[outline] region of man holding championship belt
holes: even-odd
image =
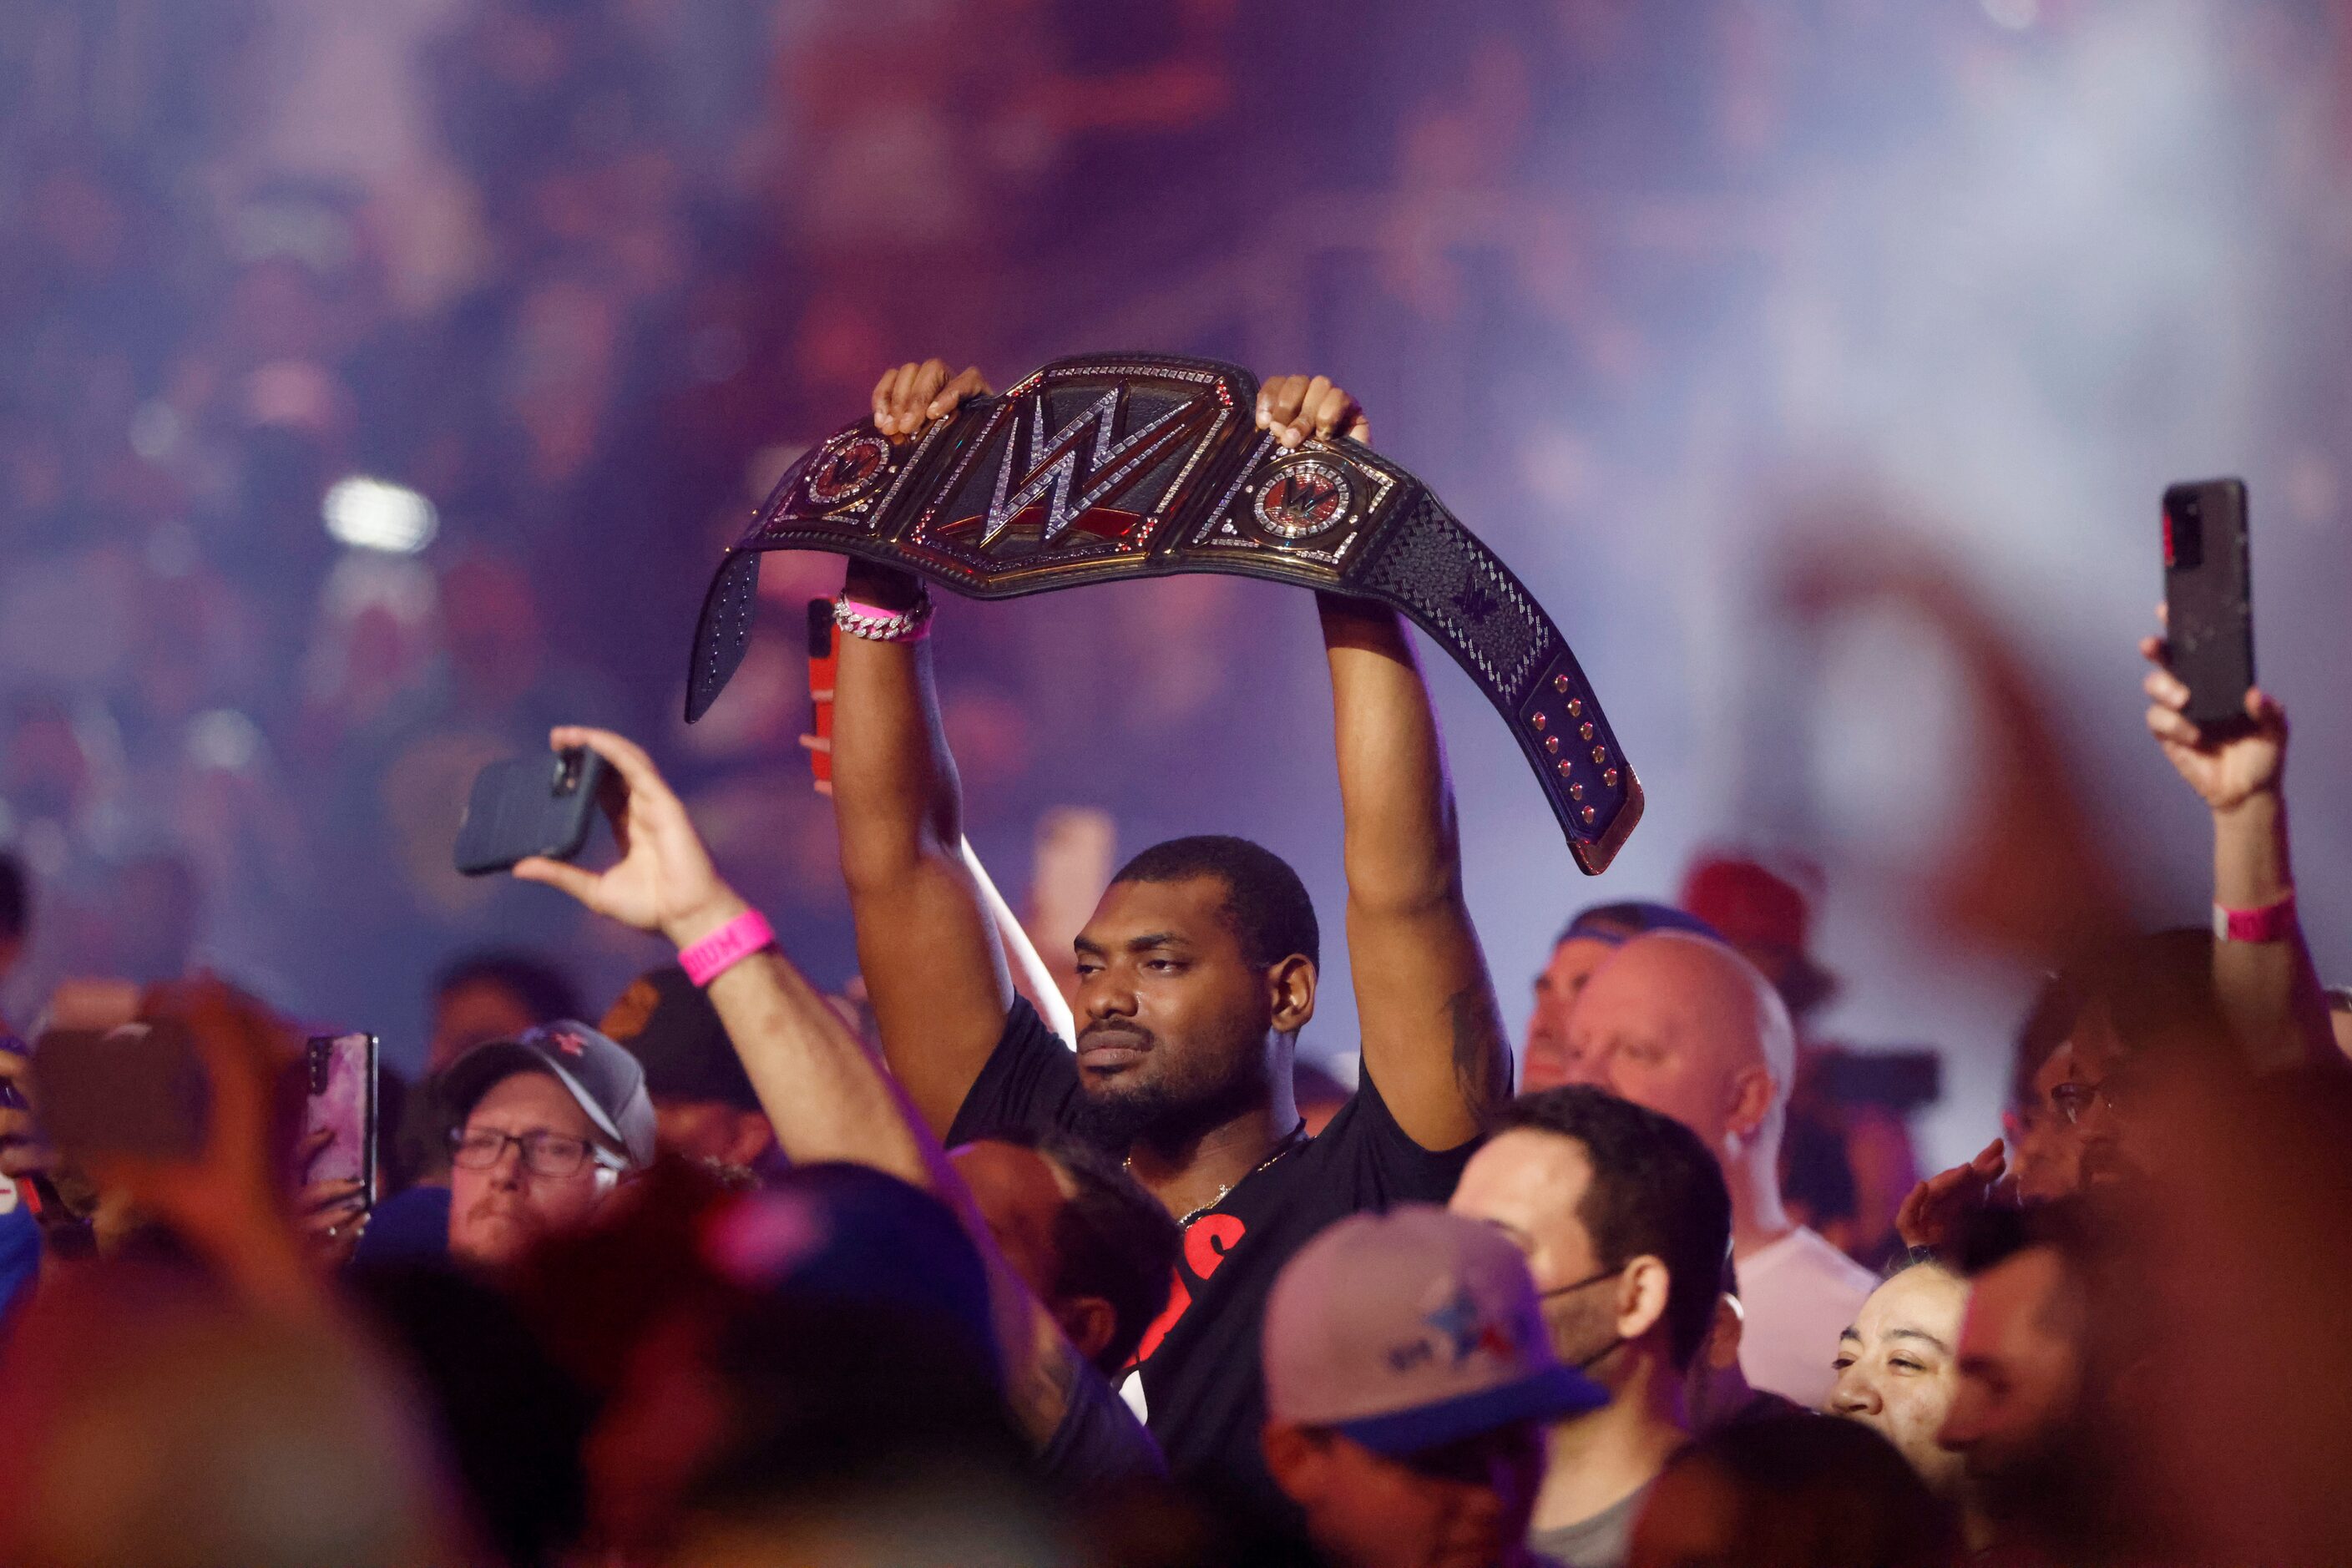
[[[1185,1226],[1185,1248],[1170,1304],[1136,1356],[1150,1421],[1175,1475],[1230,1506],[1244,1531],[1296,1524],[1265,1469],[1259,1336],[1266,1293],[1282,1266],[1316,1232],[1351,1211],[1447,1198],[1486,1113],[1509,1096],[1510,1059],[1491,984],[1463,895],[1456,821],[1433,709],[1402,619],[1384,605],[1323,594],[1318,600],[1333,685],[1348,889],[1347,931],[1362,1036],[1360,1089],[1318,1137],[1307,1136],[1290,1089],[1295,1040],[1315,1012],[1320,945],[1316,914],[1297,873],[1272,853],[1237,837],[1185,837],[1146,849],[1119,872],[1078,939],[1076,1054],[1013,993],[993,921],[961,853],[961,786],[943,736],[927,648],[930,599],[917,578],[854,559],[835,619],[841,629],[832,761],[841,849],[865,978],[889,1064],[923,1114],[951,1145],[998,1133],[1077,1132],[1106,1148]],[[875,429],[903,444],[987,389],[975,370],[955,377],[937,360],[886,373],[874,395]],[[1289,376],[1262,387],[1255,419],[1286,448],[1311,437],[1367,437],[1361,410],[1323,377]]]

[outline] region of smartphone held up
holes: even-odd
[[[302,1179],[311,1183],[332,1181],[356,1183],[363,1205],[372,1205],[376,1184],[378,1126],[378,1038],[364,1032],[311,1038],[306,1042],[301,1068],[305,1089],[300,1148],[312,1150]]]
[[[606,771],[604,759],[592,751],[574,747],[541,756],[506,760],[487,765],[476,778],[455,846],[454,865],[462,875],[481,876],[509,870],[519,861],[534,857],[570,860],[585,848]]]
[[[2226,734],[2247,724],[2244,700],[2254,684],[2247,491],[2242,479],[2228,478],[2175,483],[2163,497],[2163,550],[2169,668],[2190,689],[2186,716],[2209,734]]]

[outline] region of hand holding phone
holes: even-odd
[[[332,1183],[354,1184],[364,1207],[373,1202],[376,1166],[379,1041],[373,1034],[353,1033],[312,1038],[307,1042],[301,1067],[305,1091],[300,1149],[306,1161],[300,1178],[309,1184]]]
[[[596,873],[548,858],[530,858],[515,866],[516,878],[550,885],[575,898],[592,911],[641,931],[658,931],[683,946],[707,934],[748,907],[720,879],[686,809],[643,749],[617,733],[582,727],[558,727],[550,735],[554,746],[591,748],[610,767],[609,809],[622,858],[608,868]]]
[[[605,776],[605,761],[590,749],[572,745],[547,756],[508,760],[489,764],[477,776],[455,846],[455,868],[465,876],[480,876],[507,870],[526,858],[574,859],[585,847]]]

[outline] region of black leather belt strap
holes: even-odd
[[[1351,440],[1309,441],[1286,451],[1254,425],[1256,380],[1239,367],[1172,356],[1129,354],[1059,360],[994,398],[972,400],[911,442],[892,442],[863,419],[808,452],[786,474],[722,563],[702,607],[685,712],[690,721],[708,710],[741,661],[753,620],[760,553],[779,549],[825,551],[885,562],[973,597],[1002,598],[1104,581],[1190,572],[1225,572],[1381,600],[1410,616],[1469,673],[1510,725],[1585,872],[1602,870],[1642,816],[1643,792],[1561,633],[1515,576],[1407,471]]]

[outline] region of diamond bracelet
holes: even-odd
[[[895,612],[843,596],[836,600],[834,610],[834,623],[842,631],[868,641],[904,643],[919,642],[929,636],[934,604],[927,589],[921,590],[916,603],[905,610]]]

